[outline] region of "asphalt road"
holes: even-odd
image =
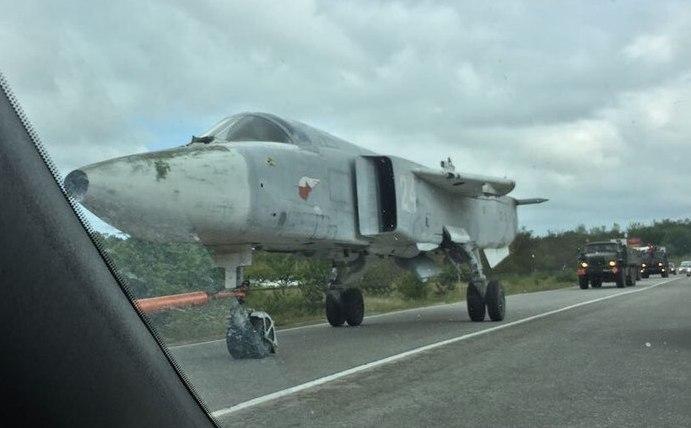
[[[479,426],[625,426],[691,426],[691,280],[683,276],[669,279],[652,278],[622,290],[612,287],[584,290],[573,288],[507,297],[507,319],[501,323],[473,323],[468,320],[464,303],[411,310],[366,318],[361,328],[334,328],[322,325],[280,331],[278,354],[267,359],[235,361],[228,356],[223,340],[171,348],[174,356],[201,397],[221,425],[396,426],[466,425]]]

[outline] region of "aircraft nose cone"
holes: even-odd
[[[83,199],[87,192],[89,185],[89,180],[87,174],[81,170],[77,169],[69,173],[65,178],[63,184],[66,192],[70,196],[79,202]]]
[[[205,145],[171,149],[116,158],[81,167],[69,173],[63,182],[66,193],[106,223],[131,236],[157,242],[214,242],[231,234],[244,235],[250,212],[249,174],[246,158],[238,151],[222,145],[210,146]]]

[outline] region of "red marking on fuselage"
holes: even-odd
[[[298,194],[303,200],[307,200],[307,199],[312,191],[319,183],[319,179],[308,177],[302,177],[298,182]]]

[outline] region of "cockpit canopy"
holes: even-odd
[[[353,153],[370,154],[373,153],[321,130],[309,126],[300,122],[281,118],[272,114],[251,112],[237,114],[223,119],[217,123],[210,129],[199,137],[193,137],[190,144],[196,143],[251,142],[272,142],[290,144],[313,150],[325,147],[342,150],[348,150]]]
[[[243,141],[254,141],[277,142],[290,144],[294,143],[291,137],[292,129],[289,124],[278,118],[272,115],[257,113],[244,113],[231,116],[220,121],[199,138],[212,137],[214,141],[226,141],[230,142]]]

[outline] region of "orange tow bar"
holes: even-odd
[[[221,299],[225,298],[236,297],[237,295],[235,290],[226,290],[211,294],[204,292],[194,292],[154,297],[150,298],[136,299],[135,302],[140,311],[147,314],[171,309],[182,308],[192,306],[199,306],[207,304],[213,299]]]

